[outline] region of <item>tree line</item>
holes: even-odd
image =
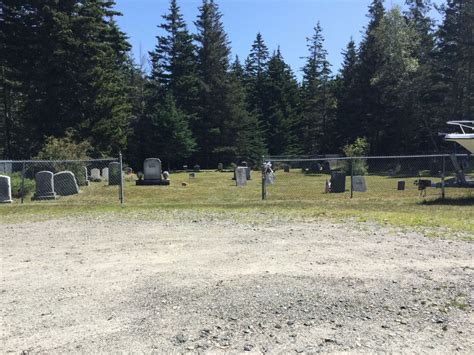
[[[366,139],[372,154],[390,154],[436,152],[448,149],[437,136],[448,120],[474,119],[473,65],[474,61],[474,3],[470,0],[449,0],[436,10],[442,13],[442,21],[438,26],[429,15],[434,7],[430,0],[406,0],[405,8],[385,8],[383,0],[372,0],[368,10],[368,22],[359,45],[351,39],[344,50],[342,68],[336,73],[331,70],[324,43],[324,31],[317,22],[308,38],[301,83],[297,80],[294,70],[286,63],[280,48],[268,49],[261,33],[257,34],[246,59],[231,58],[231,45],[225,30],[218,4],[212,0],[203,0],[195,23],[196,33],[190,33],[176,0],[171,0],[167,13],[162,16],[155,48],[149,53],[150,71],[132,59],[126,34],[117,26],[114,1],[108,0],[3,0],[0,15],[1,109],[0,156],[9,159],[33,158],[52,137],[87,145],[91,157],[111,156],[122,150],[132,166],[139,167],[145,158],[156,156],[176,167],[186,163],[212,167],[219,162],[227,163],[241,159],[256,161],[262,155],[312,155],[343,152],[345,146],[361,138]]]

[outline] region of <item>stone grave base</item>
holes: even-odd
[[[31,199],[35,201],[42,200],[53,200],[57,199],[57,194],[55,193],[50,193],[52,194],[48,194],[40,195],[34,194]]]
[[[148,179],[150,180],[136,180],[136,186],[150,186],[157,185],[166,186],[170,185],[170,180],[161,180],[163,179],[157,180],[152,180]]]
[[[4,204],[13,203],[13,200],[0,200],[0,204]]]

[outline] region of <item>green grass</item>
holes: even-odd
[[[125,189],[125,205],[120,207],[118,197],[118,186],[109,186],[105,183],[93,183],[88,187],[82,187],[83,192],[77,196],[62,197],[56,201],[31,201],[29,197],[25,200],[25,205],[20,205],[17,200],[13,205],[0,206],[0,220],[10,222],[19,222],[34,219],[45,219],[78,214],[118,214],[130,216],[138,215],[144,218],[158,218],[162,213],[178,211],[195,214],[211,214],[258,221],[273,217],[304,220],[320,217],[339,219],[353,219],[361,221],[372,221],[400,226],[432,228],[441,231],[451,231],[474,232],[474,191],[465,189],[447,189],[447,200],[440,201],[440,189],[427,189],[427,197],[421,198],[414,183],[415,178],[405,178],[407,190],[403,191],[396,191],[398,179],[376,176],[366,176],[368,193],[354,193],[354,198],[350,199],[350,193],[334,194],[324,194],[326,175],[309,176],[293,170],[289,173],[278,172],[275,185],[268,187],[267,201],[261,201],[261,181],[259,172],[253,172],[253,178],[244,189],[236,187],[231,173],[206,172],[198,173],[196,179],[190,179],[186,173],[171,175],[171,186],[135,186],[133,177],[127,179]],[[348,177],[346,187],[350,187]],[[184,181],[188,186],[181,186]]]

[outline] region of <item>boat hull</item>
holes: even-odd
[[[459,144],[469,151],[469,152],[474,154],[474,134],[448,134],[444,137],[446,141],[455,142]]]

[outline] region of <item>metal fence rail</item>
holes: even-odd
[[[321,198],[321,194],[346,195],[351,198],[355,197],[386,198],[393,196],[411,196],[418,191],[421,196],[439,196],[443,198],[448,194],[453,197],[458,196],[473,196],[474,190],[474,173],[474,157],[466,154],[451,155],[447,154],[432,155],[367,156],[353,157],[330,156],[313,158],[306,156],[301,157],[265,156],[262,161],[271,163],[273,172],[262,170],[262,199],[283,200],[291,198],[304,200]],[[464,185],[459,183],[460,174],[466,179]]]
[[[40,160],[0,161],[0,188],[11,194],[11,202],[16,203],[27,204],[36,203],[50,203],[91,205],[92,204],[111,204],[119,202],[123,203],[123,191],[124,187],[122,159],[121,155],[117,158],[78,160]]]

